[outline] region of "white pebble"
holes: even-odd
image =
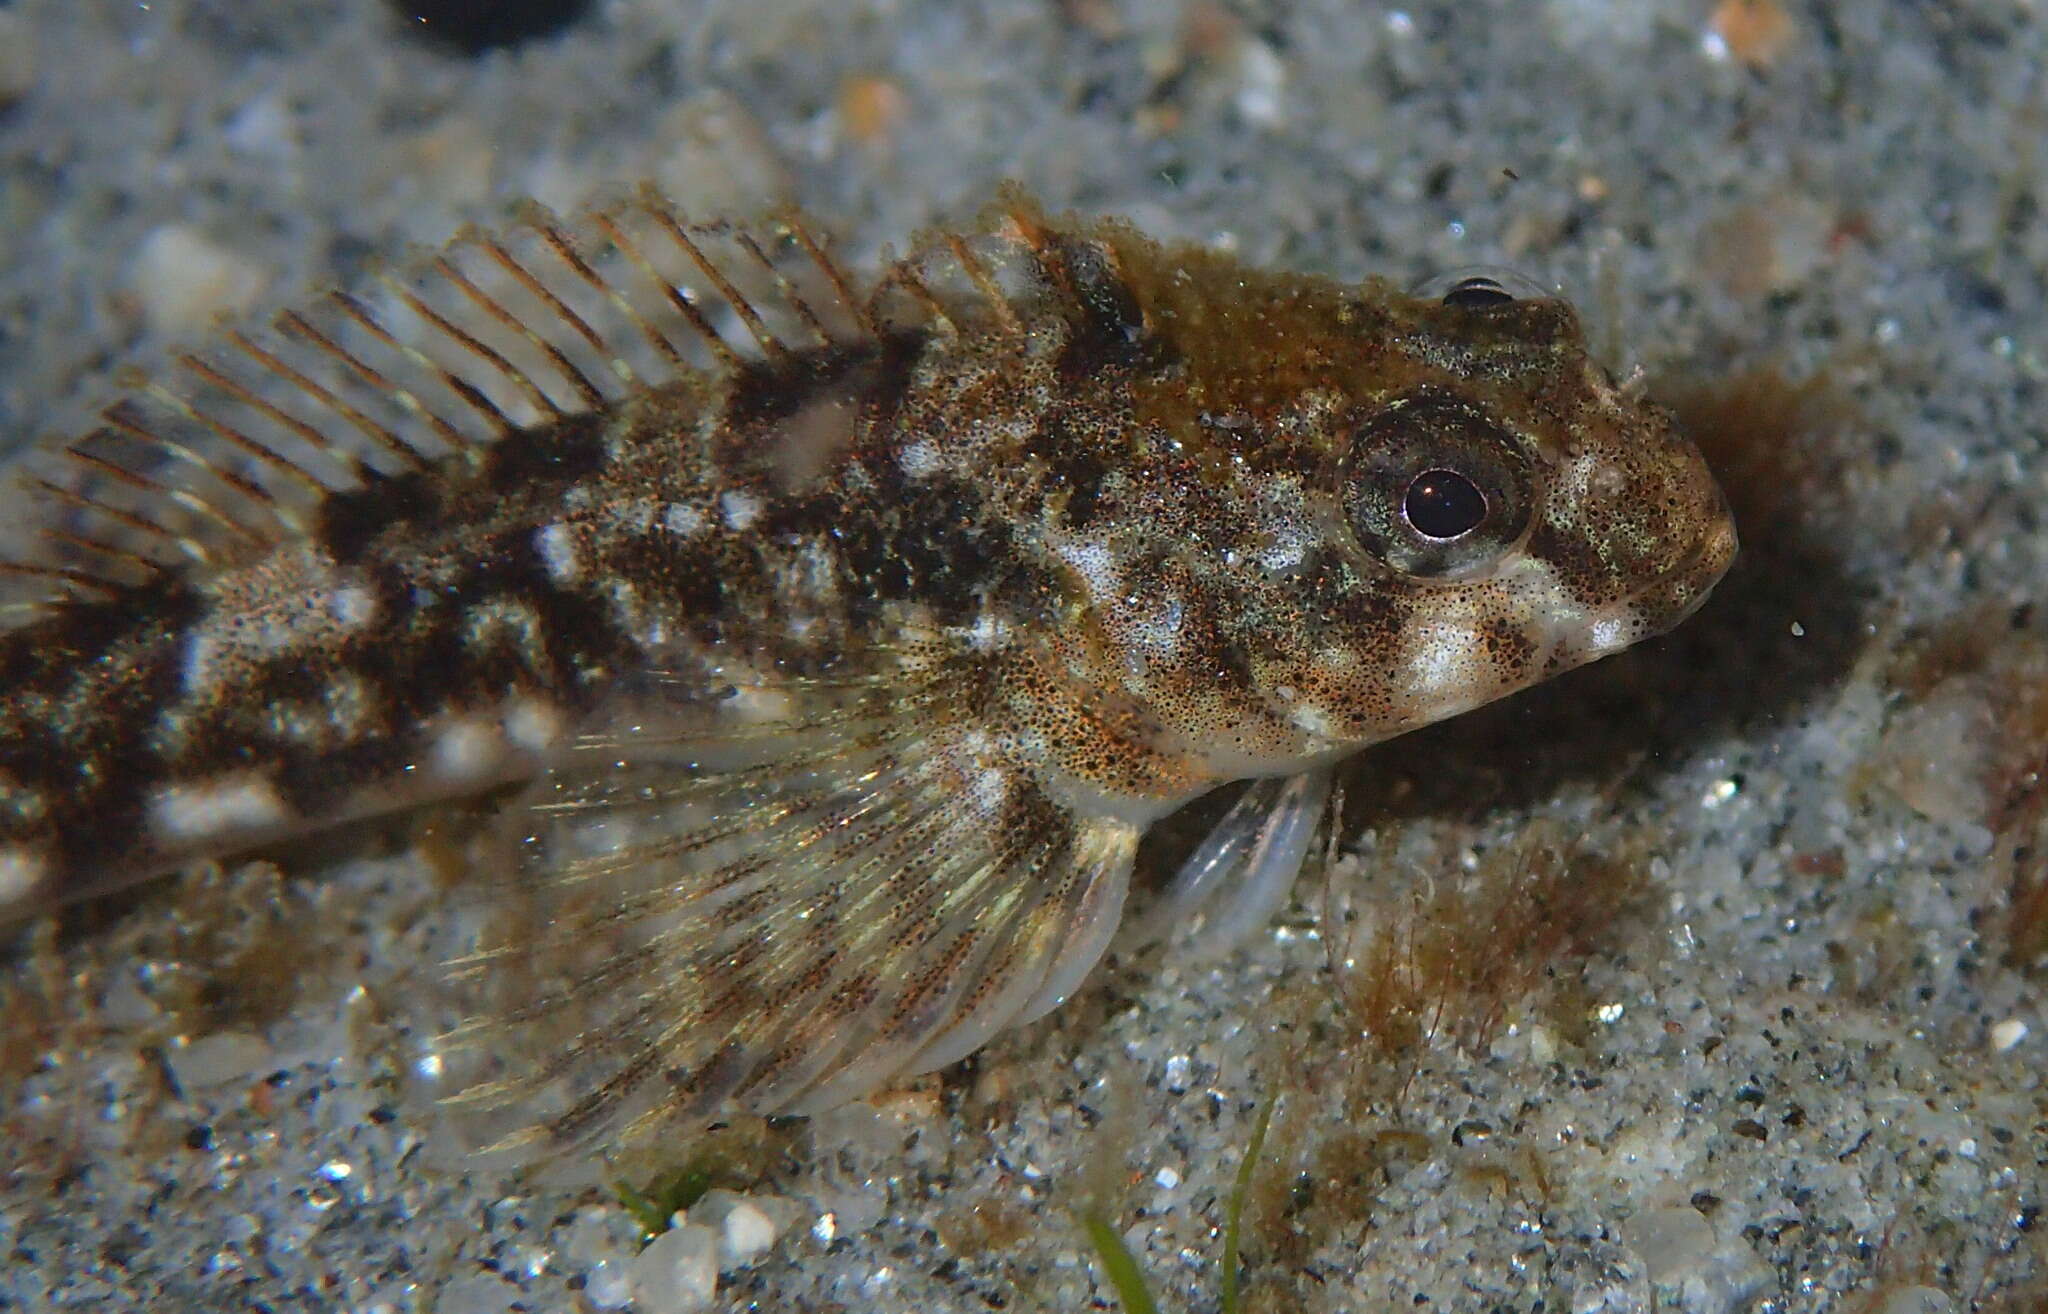
[[[715,1189],[707,1192],[688,1212],[691,1223],[715,1231],[718,1237],[719,1266],[721,1270],[735,1268],[750,1263],[768,1250],[793,1218],[791,1212],[780,1207],[784,1203],[774,1197],[752,1197],[721,1189]]]
[[[720,1232],[719,1245],[721,1265],[731,1267],[748,1263],[766,1251],[776,1239],[776,1226],[759,1207],[749,1202],[743,1202],[729,1213]]]
[[[254,772],[244,773],[161,787],[152,794],[148,805],[151,825],[158,834],[176,840],[210,839],[237,831],[257,830],[280,823],[288,817],[285,806],[273,785]]]
[[[762,505],[759,499],[750,493],[740,490],[732,490],[721,495],[720,504],[723,519],[728,528],[734,531],[744,531],[754,523],[761,513]]]
[[[534,550],[541,559],[551,579],[558,583],[565,583],[575,580],[581,568],[575,530],[566,522],[556,522],[545,526],[534,533],[533,540]]]
[[[25,846],[0,847],[0,905],[25,899],[41,883],[47,864],[42,855]]]
[[[656,1237],[632,1263],[631,1288],[647,1314],[689,1314],[709,1308],[715,1294],[718,1274],[717,1238],[710,1229],[688,1221]]]
[[[1653,1284],[1673,1284],[1701,1268],[1717,1247],[1716,1235],[1710,1222],[1695,1209],[1681,1206],[1650,1210],[1631,1221],[1629,1238],[1644,1264],[1645,1274]]]
[[[597,1309],[616,1309],[628,1305],[633,1299],[632,1273],[628,1262],[606,1257],[592,1264],[585,1276],[584,1297]]]
[[[2018,1045],[2029,1033],[2029,1026],[2023,1021],[2016,1018],[2008,1018],[1993,1025],[1990,1029],[1989,1038],[1994,1049],[2000,1052],[2009,1051]]]
[[[152,331],[165,336],[189,335],[205,328],[216,314],[246,312],[259,298],[268,280],[261,266],[193,228],[165,224],[143,237],[131,262],[128,282]]]
[[[261,1036],[243,1032],[223,1031],[200,1037],[187,1044],[170,1048],[166,1053],[166,1062],[181,1087],[190,1090],[211,1089],[253,1077],[276,1066],[276,1052]]]
[[[1238,68],[1240,82],[1234,98],[1239,113],[1254,126],[1273,127],[1282,123],[1285,117],[1284,91],[1288,72],[1279,54],[1262,40],[1248,40],[1239,51]]]

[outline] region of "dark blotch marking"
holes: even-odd
[[[842,384],[876,356],[873,346],[835,346],[801,353],[790,358],[749,361],[740,365],[731,377],[725,419],[736,430],[770,427],[786,420],[816,400],[821,391],[840,392]]]
[[[150,629],[177,630],[191,624],[200,614],[203,600],[182,580],[163,592],[130,588],[105,601],[64,605],[37,625],[0,632],[0,688],[12,693],[55,688],[58,681],[67,681],[81,669],[103,663],[118,645]]]
[[[335,494],[322,504],[315,539],[340,564],[358,563],[387,532],[398,527],[420,527],[430,539],[469,515],[461,506],[479,491],[457,464],[462,458],[456,455],[433,469],[371,478],[363,488]],[[546,490],[595,475],[604,465],[603,417],[591,412],[543,424],[505,437],[488,449],[482,464],[481,484],[497,500],[511,494],[546,501]]]
[[[915,366],[929,343],[929,334],[920,333],[894,333],[884,338],[879,349],[869,360],[857,397],[869,433],[886,433],[892,430],[910,389]]]
[[[952,478],[902,479],[891,462],[880,465],[873,514],[846,514],[835,498],[804,504],[795,522],[778,523],[774,529],[826,533],[838,544],[849,578],[853,612],[868,613],[881,602],[914,600],[930,606],[944,625],[971,621],[983,599],[1000,586],[1019,557],[1008,528],[988,516],[980,491]]]
[[[730,380],[714,457],[716,468],[727,475],[786,487],[791,463],[790,434],[779,429],[825,399],[840,401],[854,412],[851,440],[863,433],[889,432],[908,394],[914,367],[928,340],[923,333],[894,333],[874,342],[805,351],[785,360],[750,361],[737,369]]]
[[[686,618],[700,638],[715,640],[732,595],[746,572],[749,563],[702,542],[679,545],[672,537],[660,534],[635,535],[614,544],[606,567],[637,582],[649,595],[661,598],[663,609]]]
[[[1051,256],[1064,264],[1079,304],[1079,314],[1061,371],[1070,378],[1110,365],[1136,366],[1159,344],[1146,341],[1142,309],[1126,282],[1114,270],[1105,252],[1092,242],[1056,238],[1056,250]]]
[[[1240,638],[1226,634],[1219,634],[1205,651],[1212,678],[1219,687],[1234,689],[1253,689],[1256,685],[1251,655]]]
[[[0,766],[45,802],[49,813],[37,822],[0,815],[0,840],[27,840],[51,846],[58,867],[60,896],[68,879],[89,885],[119,866],[143,833],[143,791],[166,777],[148,741],[156,714],[180,698],[182,646],[174,640],[202,613],[203,599],[188,586],[181,584],[161,593],[134,590],[108,602],[65,606],[40,625],[0,634],[0,687],[7,691],[8,713],[0,722]],[[48,698],[61,710],[51,720],[28,722],[16,710],[35,697]]]
[[[1110,469],[1098,444],[1073,433],[1071,418],[1057,410],[1046,416],[1032,439],[1031,455],[1046,466],[1049,493],[1065,499],[1061,514],[1068,530],[1082,530],[1096,517]]]
[[[1539,521],[1529,537],[1527,549],[1532,556],[1549,566],[1556,574],[1560,582],[1584,602],[1594,602],[1601,594],[1600,586],[1607,572],[1597,551],[1584,535],[1562,533],[1548,521]]]
[[[1526,674],[1535,651],[1534,643],[1524,632],[1507,622],[1496,620],[1487,622],[1482,628],[1482,637],[1487,653],[1504,671],[1519,674]]]
[[[340,564],[358,561],[377,537],[395,525],[434,521],[442,507],[441,484],[426,472],[412,472],[396,476],[376,476],[359,489],[335,494],[323,503],[314,539]]]
[[[489,449],[484,468],[484,483],[490,488],[505,492],[528,492],[538,486],[569,483],[590,477],[603,468],[606,457],[603,430],[608,411],[597,411],[571,416],[507,436]]]

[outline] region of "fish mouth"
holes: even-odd
[[[1710,522],[1708,532],[1689,557],[1628,598],[1628,605],[1642,621],[1646,635],[1666,632],[1696,612],[1730,568],[1740,547],[1734,523],[1724,507]]]
[[[1708,532],[1687,556],[1642,587],[1612,603],[1581,623],[1553,630],[1544,674],[1556,673],[1606,658],[1673,628],[1696,612],[1731,566],[1738,548],[1733,522],[1724,515],[1712,520]]]

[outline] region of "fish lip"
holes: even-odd
[[[1675,628],[1700,608],[1731,565],[1739,547],[1733,522],[1725,514],[1715,518],[1711,532],[1682,560],[1641,587],[1623,596],[1608,614],[1629,613],[1644,626],[1632,636],[1612,642],[1596,642],[1587,634],[1566,635],[1553,633],[1547,666],[1553,670],[1568,669],[1609,657]]]
[[[1711,530],[1682,562],[1627,597],[1627,604],[1637,608],[1652,624],[1655,633],[1664,633],[1693,615],[1705,602],[1732,565],[1740,547],[1735,524],[1723,506],[1713,520]],[[1657,605],[1661,594],[1663,605]]]

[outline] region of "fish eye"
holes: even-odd
[[[1512,302],[1516,298],[1495,280],[1485,276],[1473,276],[1462,280],[1444,293],[1441,299],[1444,305],[1465,308],[1487,308]]]
[[[1362,547],[1398,572],[1420,577],[1458,577],[1483,571],[1520,540],[1530,520],[1532,501],[1531,462],[1524,445],[1479,408],[1442,393],[1425,391],[1391,402],[1360,422],[1339,468],[1342,501],[1352,530]]]
[[[1522,301],[1552,299],[1556,294],[1534,281],[1511,271],[1487,267],[1473,267],[1448,271],[1424,282],[1415,289],[1416,296],[1436,299],[1448,307],[1472,310],[1492,309]]]
[[[1452,540],[1462,536],[1480,525],[1488,512],[1485,494],[1468,478],[1454,470],[1437,468],[1424,471],[1409,484],[1403,502],[1403,514],[1410,526],[1426,538]]]

